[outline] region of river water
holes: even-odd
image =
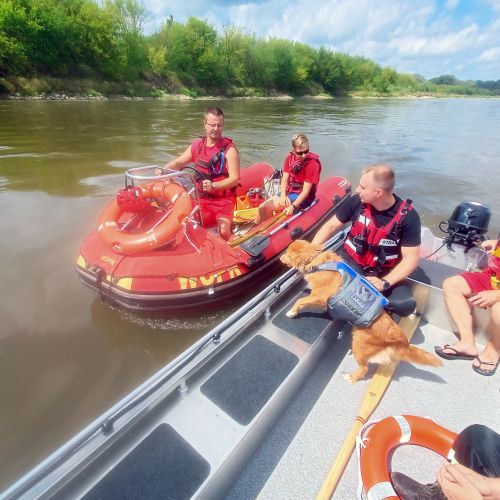
[[[495,238],[500,228],[499,166],[500,160],[500,99],[368,99],[298,100],[170,101],[0,101],[0,430],[0,491],[36,463],[209,330],[245,300],[252,291],[246,291],[222,308],[179,314],[140,315],[111,308],[78,282],[74,267],[81,241],[94,226],[100,211],[122,185],[125,168],[164,162],[182,151],[193,138],[203,133],[202,112],[207,105],[219,105],[226,111],[226,134],[237,142],[243,165],[265,160],[279,167],[290,147],[290,135],[301,130],[309,135],[312,149],[323,159],[323,175],[343,175],[356,185],[361,167],[374,162],[389,162],[397,172],[397,194],[412,198],[424,222],[438,235],[437,223],[449,216],[459,201],[481,201],[489,206],[493,214],[488,236]]]

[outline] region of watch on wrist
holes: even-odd
[[[216,188],[214,182],[211,182],[211,186],[212,190],[215,190]]]
[[[387,280],[383,279],[381,279],[382,283],[382,290],[385,291],[389,290],[391,286],[391,285]]]

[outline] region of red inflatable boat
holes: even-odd
[[[266,163],[259,163],[243,169],[236,195],[239,210],[235,212],[235,233],[229,242],[222,240],[214,229],[203,227],[199,220],[197,192],[193,172],[189,167],[180,172],[173,171],[157,176],[154,167],[144,167],[128,170],[125,175],[125,186],[104,210],[94,231],[83,242],[76,269],[83,283],[99,292],[103,299],[130,309],[148,310],[165,309],[185,309],[216,301],[229,294],[235,294],[266,274],[278,261],[279,256],[293,239],[310,237],[350,192],[350,185],[344,178],[332,177],[322,180],[318,187],[315,201],[306,209],[287,217],[279,214],[255,227],[245,219],[245,214],[266,198],[275,194],[279,181],[273,167]]]

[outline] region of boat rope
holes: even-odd
[[[184,236],[188,242],[194,249],[197,253],[201,255],[202,253],[200,249],[192,242],[187,233],[187,230],[188,222],[191,222],[192,224],[193,229],[197,229],[198,225],[197,221],[193,219],[186,218],[182,223]]]
[[[448,242],[452,240],[455,235],[460,231],[457,229],[450,235],[444,239],[442,244],[434,251],[430,254],[422,258],[427,259],[428,259],[434,255],[446,245],[448,244]],[[454,251],[453,249],[450,250]]]
[[[364,436],[368,429],[374,425],[382,419],[376,419],[369,422],[365,422],[361,429],[356,437],[356,445],[357,465],[358,477],[357,496],[358,500],[364,500],[363,491],[363,486],[361,470],[360,449],[366,447],[365,443],[368,438]]]

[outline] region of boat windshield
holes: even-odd
[[[160,180],[165,181],[171,181],[181,185],[190,195],[194,200],[196,205],[198,205],[198,195],[193,172],[189,170],[182,170],[180,171],[169,169],[155,165],[149,165],[149,166],[130,168],[125,173],[125,187],[131,186],[138,186]]]

